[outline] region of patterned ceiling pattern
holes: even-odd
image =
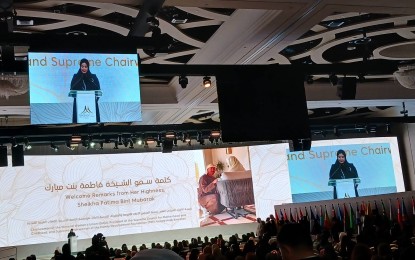
[[[286,2],[277,0],[273,1],[168,1],[155,13],[161,33],[169,36],[169,44],[152,53],[144,49],[137,49],[143,64],[287,64],[332,64],[384,60],[397,69],[415,63],[415,4],[410,1],[377,1],[368,3],[359,1],[308,1]],[[15,12],[12,34],[83,35],[114,36],[127,37],[145,1],[117,0],[110,2],[105,0],[75,1],[52,0],[36,1],[15,1],[12,5]],[[331,71],[324,74],[308,75],[305,85],[310,118],[324,121],[335,118],[400,117],[403,101],[411,117],[415,111],[414,99],[415,91],[402,86],[390,71],[380,71],[374,75],[363,71],[353,77],[359,77],[355,100],[341,100],[337,94],[337,88],[330,83]],[[189,77],[189,84],[185,89],[180,86],[177,77],[161,76],[141,77],[144,125],[202,123],[208,120],[217,122],[219,118],[215,82],[213,77],[213,87],[209,89],[202,88],[200,77]],[[1,117],[8,119],[0,121],[2,125],[29,125],[28,85],[16,85],[2,78],[0,84]],[[13,46],[16,60],[25,60],[29,46]],[[149,29],[145,36],[151,38],[153,32]],[[349,75],[336,74],[338,78]]]

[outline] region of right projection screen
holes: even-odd
[[[347,161],[356,167],[359,181],[356,188],[359,196],[365,196],[405,191],[398,145],[396,137],[376,137],[374,138],[344,139],[313,141],[310,151],[290,152],[288,144],[275,144],[249,147],[251,162],[251,169],[253,173],[254,192],[257,208],[257,215],[262,216],[269,212],[271,206],[287,203],[294,203],[325,200],[333,199],[333,184],[329,183],[330,171],[337,158],[337,150],[345,150]],[[353,180],[338,180],[338,198],[355,197]],[[345,184],[346,188],[340,187],[343,181],[350,182]]]

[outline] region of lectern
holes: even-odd
[[[98,104],[98,100],[102,95],[102,90],[93,90],[89,91],[81,90],[71,90],[68,95],[70,97],[74,97],[73,118],[73,123],[93,123],[100,122],[100,118]]]
[[[79,237],[75,236],[71,236],[70,238],[69,236],[69,245],[71,253],[72,254],[73,252],[77,252],[78,251],[77,248],[77,238]]]
[[[357,187],[360,182],[360,178],[349,178],[347,179],[329,179],[328,185],[333,187],[333,199],[343,198],[348,197],[359,197]]]

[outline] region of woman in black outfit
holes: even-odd
[[[98,79],[96,75],[91,73],[89,69],[89,61],[83,57],[80,62],[80,67],[77,73],[73,75],[71,82],[71,86],[70,90],[85,91],[100,90],[100,84]],[[100,123],[100,115],[99,111],[98,102],[99,97],[96,97],[95,103],[96,107],[96,121]],[[73,111],[73,123],[77,123],[76,98],[75,96],[74,100]]]
[[[329,180],[348,179],[354,179],[359,178],[357,171],[354,165],[353,164],[348,162],[346,156],[346,152],[341,149],[337,151],[337,158],[335,163],[331,165],[331,167],[329,175]],[[355,179],[354,182],[355,196],[358,197],[358,193],[357,188],[358,184]],[[334,187],[334,199],[337,199],[337,192],[335,184]]]

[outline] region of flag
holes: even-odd
[[[343,228],[344,232],[346,232],[348,228],[348,226],[347,222],[349,218],[348,212],[346,206],[345,202],[344,204],[343,202],[343,214],[344,212],[343,219]]]
[[[330,230],[331,226],[331,223],[329,215],[327,211],[327,209],[325,205],[324,221],[324,227],[326,230]]]
[[[361,216],[365,216],[366,214],[366,206],[364,201],[362,202],[361,203],[360,212]]]
[[[323,210],[321,204],[320,207],[320,221],[319,222],[321,223],[319,223],[322,228],[324,225],[324,215]]]
[[[275,211],[275,221],[277,225],[279,222],[279,217],[277,211]]]
[[[284,220],[284,216],[282,211],[280,208],[280,218],[283,222]]]
[[[413,197],[411,197],[412,211],[412,215],[415,215],[415,202]]]
[[[393,219],[393,212],[391,199],[389,199],[389,219],[392,223]]]
[[[297,224],[301,219],[299,215],[299,211],[296,207],[295,209],[295,217]]]
[[[304,216],[302,211],[300,207],[299,212],[300,216],[300,220],[303,220]],[[305,209],[306,211],[306,208]]]
[[[353,208],[350,202],[349,204],[350,212],[349,216],[349,220],[348,227],[353,230],[355,229],[356,225],[356,214],[355,216]]]
[[[383,201],[381,198],[382,210],[382,215],[385,215],[386,217],[386,209]]]
[[[288,219],[285,208],[284,209],[284,220],[287,221],[288,221]]]
[[[289,221],[292,222],[294,222],[294,216],[293,218],[291,207],[290,209],[290,217]]]
[[[365,215],[367,216],[371,216],[372,214],[371,204],[370,201],[369,201],[366,208],[366,212]]]
[[[315,216],[311,207],[310,205],[310,218],[311,220],[315,220]]]
[[[402,198],[402,213],[401,211],[402,218],[402,222],[405,223],[408,221],[408,217],[406,208],[404,200],[404,198]]]
[[[332,218],[338,219],[334,205],[333,203],[332,206]]]
[[[358,234],[360,234],[360,231],[362,226],[362,222],[363,222],[362,218],[364,218],[364,216],[362,217],[360,214],[358,202],[356,202],[356,207],[355,220],[355,224],[357,227]]]
[[[400,202],[398,197],[397,200],[397,221],[402,228],[402,217],[400,207],[401,207]]]
[[[337,213],[339,221],[341,222],[342,220],[342,214],[339,202],[338,205],[338,213]]]
[[[310,205],[310,233],[312,234],[316,233],[313,231],[315,231],[314,229],[315,221],[315,217],[312,209]]]
[[[376,200],[374,202],[375,207],[375,211],[378,215],[379,212]]]

